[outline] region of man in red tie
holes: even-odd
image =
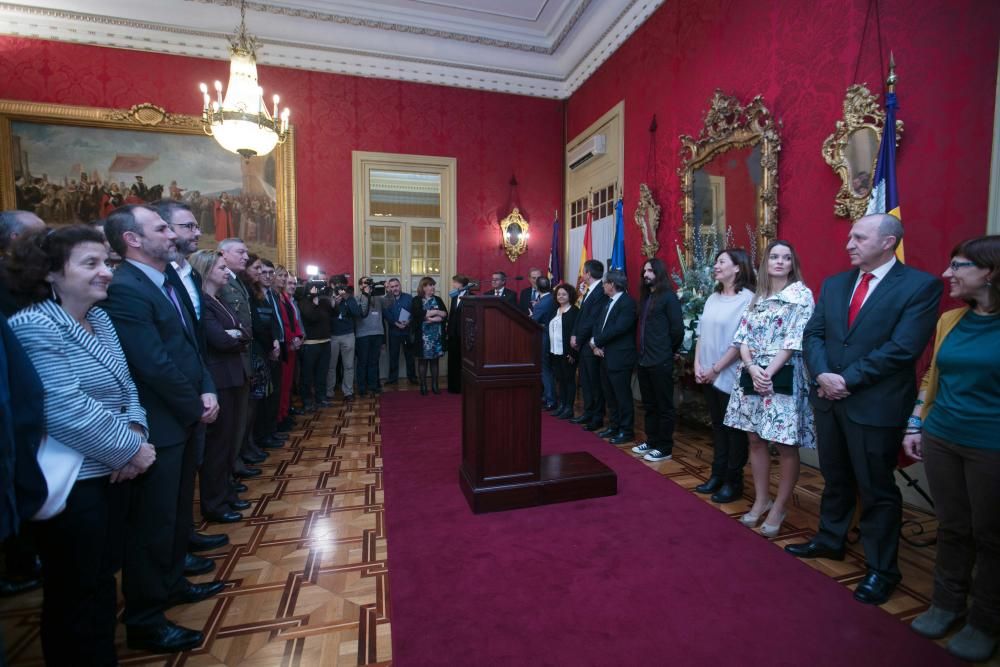
[[[841,560],[859,492],[862,506],[860,529],[868,570],[866,578],[856,587],[854,598],[868,604],[884,604],[901,578],[897,560],[901,515],[901,495],[893,477],[903,431],[917,394],[915,367],[935,327],[943,284],[934,276],[898,263],[894,252],[903,238],[903,226],[894,216],[879,214],[862,217],[851,228],[847,249],[854,269],[826,279],[814,313],[804,332],[803,351],[813,386],[811,398],[815,413],[820,468],[825,480],[818,532],[810,542],[785,546],[788,552],[802,558],[823,557]]]

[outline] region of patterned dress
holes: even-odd
[[[421,324],[422,343],[420,357],[424,359],[433,359],[440,358],[444,353],[442,341],[443,323],[440,322],[432,323],[424,321]],[[443,304],[437,296],[423,298],[423,307],[424,311],[437,309],[444,310]]]
[[[794,282],[776,294],[758,301],[747,308],[734,337],[734,345],[747,344],[753,363],[765,369],[780,350],[795,350],[787,364],[794,366],[792,395],[774,394],[764,397],[754,394],[745,395],[739,383],[734,387],[724,420],[725,425],[757,434],[763,440],[815,449],[816,439],[812,408],[808,401],[809,379],[801,354],[803,331],[814,310],[813,293],[801,282]],[[741,375],[745,365],[741,362],[736,370]]]

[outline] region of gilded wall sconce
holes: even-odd
[[[529,234],[529,224],[521,215],[518,209],[514,208],[510,214],[500,222],[502,246],[508,258],[512,263],[516,261],[518,257],[526,251]]]

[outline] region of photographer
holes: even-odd
[[[362,277],[359,282],[360,294],[357,298],[360,314],[355,321],[355,333],[359,367],[358,382],[359,393],[363,396],[369,393],[374,397],[382,392],[379,376],[379,362],[381,349],[384,343],[384,330],[382,316],[385,297],[373,294],[376,288],[375,281],[368,277]]]
[[[333,398],[335,391],[337,362],[341,360],[343,367],[342,391],[346,402],[353,401],[355,342],[355,319],[361,316],[361,311],[357,301],[346,284],[342,283],[343,277],[335,276],[331,279],[332,290],[331,339],[330,343],[331,355],[327,377],[327,398]]]
[[[330,289],[323,280],[310,280],[300,288],[297,301],[305,332],[304,340],[300,350],[300,392],[305,412],[328,405],[326,400],[327,378],[331,355],[331,320],[335,316]]]

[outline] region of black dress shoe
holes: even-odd
[[[234,474],[238,478],[244,479],[258,476],[262,474],[262,470],[259,468],[248,467],[244,469],[246,470],[238,471]]]
[[[845,556],[845,547],[833,548],[812,541],[805,543],[791,544],[784,546],[785,551],[799,558],[827,558],[833,560],[843,560]]]
[[[283,447],[285,444],[285,440],[277,439],[270,437],[264,439],[258,440],[258,445],[266,449],[275,449]]]
[[[236,483],[231,486],[232,490],[238,493],[243,493],[248,491],[248,488],[246,484],[239,482],[241,483]]]
[[[284,441],[287,441],[290,437],[289,433],[276,431],[269,436],[269,439]]]
[[[170,597],[167,602],[167,606],[170,607],[180,604],[191,604],[199,602],[209,598],[223,591],[226,583],[218,581],[202,584],[197,584],[189,583],[187,589],[181,593]]]
[[[857,586],[854,593],[854,598],[859,601],[866,604],[879,605],[884,604],[891,596],[897,584],[873,571],[869,571],[866,577]]]
[[[233,510],[240,511],[248,509],[252,505],[249,501],[242,499],[237,500],[228,504]]]
[[[559,419],[568,421],[574,419],[573,410],[565,410],[561,413],[556,415]]]
[[[218,523],[233,523],[241,521],[244,517],[240,512],[231,511],[218,514],[220,513],[209,513],[202,516],[206,521]]]
[[[185,558],[183,574],[186,576],[196,576],[208,573],[215,568],[215,562],[207,558],[188,553]]]
[[[551,412],[557,409],[557,405],[553,403],[546,403],[545,405],[544,403],[542,409],[547,412]]]
[[[229,543],[229,539],[228,535],[222,534],[215,534],[209,535],[192,531],[189,537],[188,548],[188,552],[196,552],[212,550],[223,547]]]
[[[166,621],[163,625],[151,627],[131,626],[127,628],[127,648],[157,653],[173,653],[191,650],[199,646],[204,640],[203,633]]]
[[[581,415],[568,420],[572,424],[583,424],[587,423],[588,419],[585,415]]]
[[[711,494],[718,490],[722,485],[722,480],[719,476],[712,475],[707,481],[700,485],[696,486],[694,490],[698,493],[705,494]]]
[[[241,456],[241,458],[245,464],[251,465],[258,464],[266,460],[267,456],[265,455],[255,455],[250,454]]]
[[[294,428],[295,424],[293,420],[289,417],[279,423],[275,433],[286,434]]]
[[[305,413],[309,411],[308,409],[300,409],[293,407],[289,407],[289,414],[292,416],[301,416],[305,414]]]
[[[594,432],[592,431],[597,431],[604,426],[600,423],[589,423],[583,426],[584,430]]]
[[[716,493],[712,494],[711,499],[713,502],[723,504],[732,502],[742,497],[742,482],[738,485],[726,482]]]
[[[610,438],[615,436],[619,434],[619,429],[609,427],[597,433],[598,437],[605,438]]]
[[[40,588],[42,585],[42,579],[35,577],[31,578],[15,579],[4,578],[0,580],[0,597],[5,597],[17,595],[23,593]]]
[[[625,444],[634,441],[634,434],[630,432],[619,432],[613,437],[609,439],[609,443],[614,445]]]

